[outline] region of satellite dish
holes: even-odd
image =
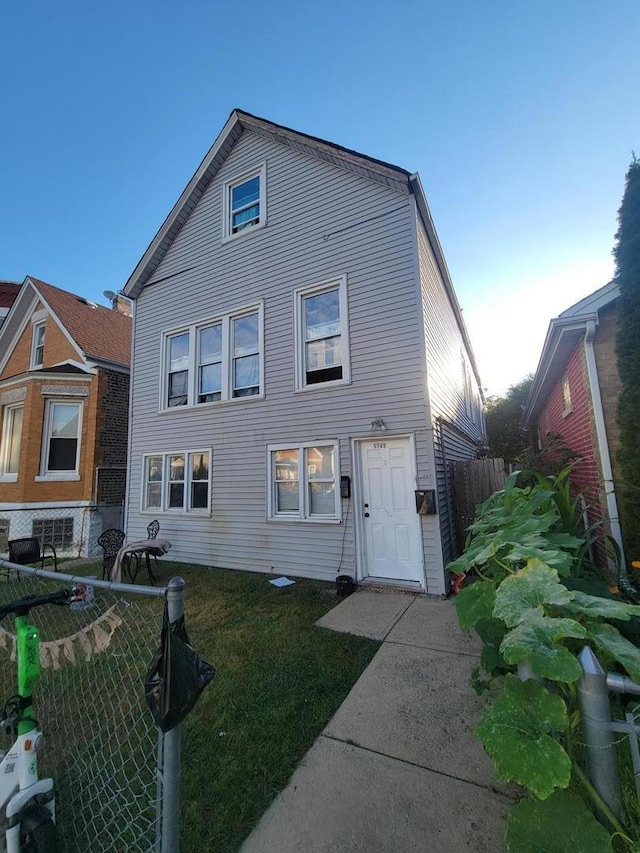
[[[104,292],[103,290],[103,295],[110,300],[113,300],[117,298],[117,294],[111,290],[105,290]]]

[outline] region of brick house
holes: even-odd
[[[96,539],[105,527],[119,526],[126,478],[131,317],[123,313],[128,304],[119,299],[112,310],[31,277],[25,278],[0,330],[0,405],[2,425],[0,449],[0,550],[6,546],[6,540],[34,535],[54,543],[62,554],[85,556],[96,552]]]
[[[589,523],[604,521],[604,531],[611,535],[623,551],[614,484],[621,479],[616,457],[619,444],[619,435],[617,423],[617,403],[621,386],[617,369],[615,345],[616,341],[618,285],[611,282],[573,305],[551,321],[524,415],[525,428],[530,429],[535,450],[543,450],[548,444],[551,436],[560,436],[564,445],[579,455],[580,459],[573,468],[572,479],[576,487],[585,496]]]

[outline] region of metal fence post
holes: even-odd
[[[179,849],[180,822],[181,768],[181,726],[180,724],[164,734],[163,786],[162,809],[162,842],[161,849],[162,853],[178,853]],[[170,623],[174,622],[184,614],[184,600],[185,580],[179,577],[174,577],[168,582],[167,595],[168,615]]]
[[[619,817],[621,810],[621,789],[614,733],[611,727],[612,719],[606,673],[590,648],[586,645],[578,657],[584,673],[578,683],[579,702],[586,748],[588,775],[593,785],[614,814]]]

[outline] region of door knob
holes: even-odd
[[[364,515],[365,518],[368,518],[370,514],[367,512],[365,512]]]

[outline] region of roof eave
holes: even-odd
[[[197,188],[212,163],[236,127],[240,124],[238,111],[234,110],[221,131],[177,201],[174,205],[121,291],[124,295],[134,300],[139,296],[146,282],[157,267],[158,263],[153,263],[158,255],[162,256],[172,241],[171,232],[179,220],[185,221],[199,198]],[[167,245],[163,245],[167,239]]]
[[[562,355],[563,346],[570,352],[582,336],[589,321],[599,322],[597,312],[591,312],[577,317],[562,317],[554,318],[550,323],[523,416],[523,424],[525,428],[529,428],[534,417],[539,411],[544,391],[549,388],[550,383],[554,382],[564,366],[566,359],[557,360],[558,354]]]
[[[99,368],[112,369],[118,372],[125,372],[130,373],[131,368],[130,363],[119,362],[102,358],[86,353],[85,357],[87,364],[90,368]]]
[[[277,141],[308,152],[312,150],[321,158],[334,163],[339,162],[363,175],[406,191],[409,172],[396,166],[335,144],[300,132],[236,109],[232,113],[216,140],[203,159],[200,165],[166,218],[121,291],[126,296],[135,300],[152,277],[175,238],[204,193],[217,170],[215,164],[219,157],[223,159],[245,129],[270,136]]]

